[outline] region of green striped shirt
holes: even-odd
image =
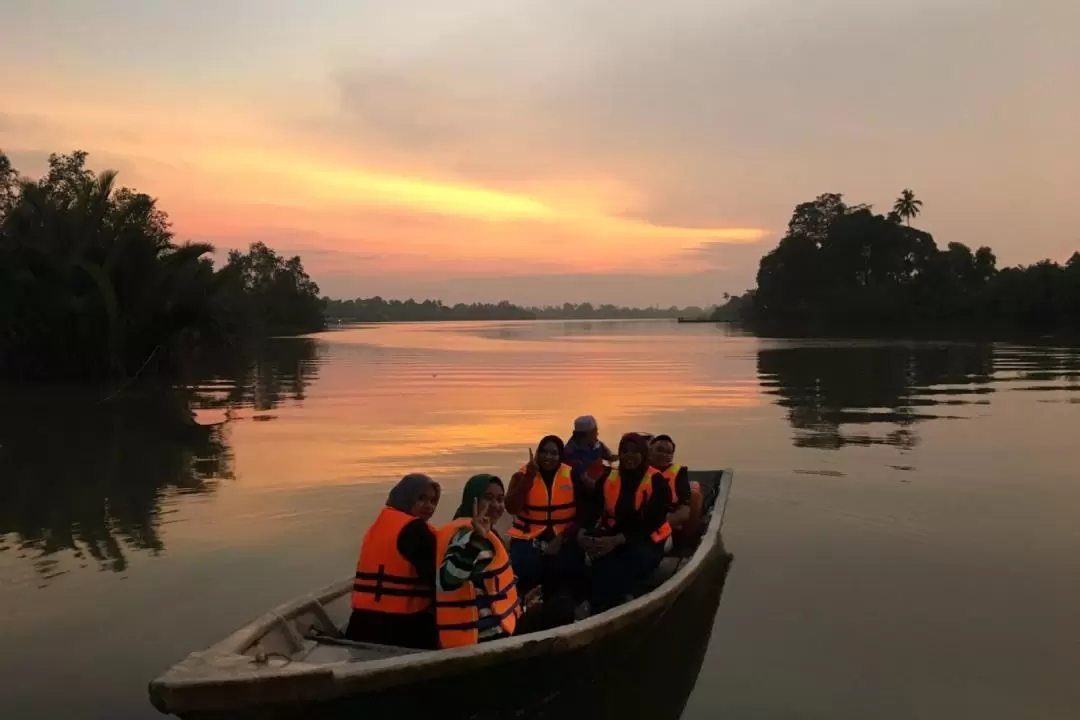
[[[467,581],[472,583],[479,597],[487,594],[482,579],[478,576],[489,567],[495,555],[493,544],[490,540],[477,536],[470,526],[456,529],[449,543],[436,577],[437,592],[452,592],[460,589]],[[479,642],[500,638],[505,634],[500,624],[494,627],[484,629],[479,632]],[[481,607],[479,611],[480,618],[491,615],[491,610],[487,607]]]

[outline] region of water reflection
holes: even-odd
[[[311,338],[275,338],[243,352],[222,358],[204,370],[198,381],[193,407],[197,409],[248,408],[257,412],[271,410],[284,400],[304,401],[308,387],[317,377],[323,358],[319,343]],[[272,419],[257,414],[254,419]]]
[[[211,493],[219,482],[234,477],[226,423],[201,424],[192,420],[198,409],[247,407],[268,411],[284,401],[300,399],[315,373],[316,344],[310,340],[271,342],[260,348],[257,356],[235,357],[206,385],[150,394],[127,394],[103,401],[101,396],[73,390],[2,390],[3,411],[0,421],[0,552],[13,554],[16,560],[29,561],[39,587],[77,568],[124,572],[130,567],[127,553],[133,550],[159,554],[165,549],[160,533],[163,502],[169,495]]]
[[[675,414],[750,407],[761,402],[754,379],[724,372],[729,365],[716,357],[714,333],[688,331],[672,322],[634,321],[483,323],[435,323],[348,328],[324,334],[331,359],[320,374],[319,397],[302,416],[289,417],[294,433],[247,456],[247,469],[264,487],[305,485],[318,477],[321,484],[383,483],[419,467],[440,476],[466,477],[475,471],[512,472],[524,461],[526,449],[547,433],[568,434],[573,418],[586,412],[603,419],[603,434],[613,444],[621,432],[660,423],[669,428]],[[300,469],[288,460],[298,450],[287,441],[302,434],[307,463]],[[591,335],[581,330],[584,325],[599,329]],[[668,349],[678,341],[678,352]]]
[[[1004,391],[1060,392],[1080,389],[1080,354],[1074,349],[1023,347],[987,344],[844,343],[777,344],[761,346],[756,357],[759,380],[764,392],[775,397],[776,404],[787,409],[788,419],[795,432],[792,443],[797,447],[831,449],[853,446],[888,445],[904,450],[912,450],[920,441],[916,428],[921,423],[936,419],[965,419],[973,416],[972,406],[988,405],[992,394]],[[1059,403],[1072,400],[1067,398],[1052,398]]]

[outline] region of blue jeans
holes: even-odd
[[[509,553],[512,566],[517,577],[519,594],[523,595],[538,585],[543,585],[545,595],[551,597],[561,592],[575,593],[580,585],[585,572],[584,555],[573,538],[564,537],[561,548],[556,555],[545,555],[542,549],[531,540],[512,539],[509,546]]]
[[[664,550],[662,542],[659,544],[646,540],[629,542],[606,555],[592,560],[591,587],[590,605],[593,614],[605,611],[622,603],[625,597],[649,577],[656,569],[663,558]]]

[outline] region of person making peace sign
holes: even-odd
[[[512,477],[506,497],[506,509],[515,517],[509,533],[511,539],[509,553],[519,580],[519,590],[524,592],[542,584],[549,599],[564,591],[574,592],[585,572],[584,555],[575,543],[577,507],[581,497],[570,466],[562,462],[563,444],[558,436],[548,435],[539,441],[535,454],[530,449],[527,463]]]
[[[520,599],[516,578],[507,552],[493,527],[503,512],[504,492],[502,480],[492,475],[482,474],[470,478],[463,491],[462,501],[452,521],[436,533],[436,591],[435,606],[439,648],[449,648],[471,645],[513,635],[522,614],[542,603],[538,587]]]

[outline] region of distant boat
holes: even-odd
[[[681,317],[676,318],[678,323],[706,323],[715,322],[707,316],[697,317],[693,318]]]
[[[437,716],[441,718],[553,717],[574,718],[589,702],[600,706],[589,717],[606,717],[615,705],[630,707],[630,714],[660,702],[650,718],[677,718],[696,678],[730,561],[720,536],[733,476],[733,471],[691,471],[691,479],[701,484],[703,499],[702,534],[692,551],[666,557],[652,580],[624,605],[564,626],[462,648],[426,651],[348,641],[340,633],[350,614],[351,578],[280,606],[206,650],[193,653],[149,684],[150,699],[158,710],[185,718],[365,718]],[[670,673],[674,667],[686,668],[688,660],[697,663],[671,683],[688,683],[681,698],[654,695],[653,672]],[[602,684],[620,664],[626,665],[631,680],[636,667],[642,674],[642,683],[622,683],[606,696]]]

